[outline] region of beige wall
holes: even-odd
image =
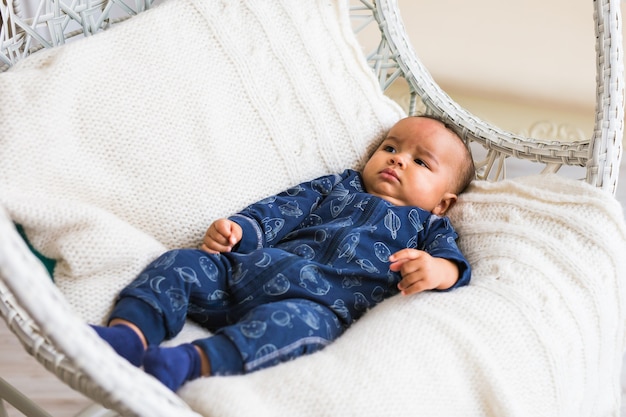
[[[504,2],[497,0],[475,0],[471,2],[455,0],[420,1],[410,0],[398,0],[408,34],[418,55],[438,83],[457,101],[474,113],[508,130],[522,132],[537,122],[548,120],[557,125],[568,125],[579,128],[585,136],[591,135],[594,119],[595,97],[595,40],[592,2],[588,0],[527,0],[523,2]]]

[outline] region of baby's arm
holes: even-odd
[[[242,239],[242,227],[233,221],[228,219],[223,218],[214,221],[206,231],[201,248],[203,250],[210,253],[230,252],[235,245]]]
[[[407,295],[429,290],[436,289],[443,290],[451,288],[457,281],[459,277],[459,269],[456,263],[443,258],[434,257],[427,252],[408,248],[399,251],[391,255],[389,259],[391,263],[390,269],[395,272],[400,272],[402,279],[397,286],[403,295]]]

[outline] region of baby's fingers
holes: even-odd
[[[416,249],[405,248],[398,251],[391,255],[390,254],[389,261],[392,262],[405,262],[409,260],[417,259],[422,252]]]
[[[228,242],[228,239],[231,233],[231,227],[230,222],[226,219],[219,219],[212,224],[207,233],[214,239],[219,239],[224,242]]]
[[[401,271],[402,268],[405,263],[418,259],[422,256],[422,251],[414,249],[403,249],[397,252],[396,252],[389,257],[389,261],[391,262],[390,269],[395,272]]]
[[[214,253],[225,252],[230,251],[231,247],[228,243],[223,237],[219,240],[213,239],[206,235],[200,248],[200,249],[210,253]]]
[[[217,249],[214,249],[212,245],[207,245],[206,243],[202,243],[200,246],[200,250],[204,251],[208,253],[215,254],[220,253],[221,251]]]
[[[222,219],[214,224],[220,236],[224,239],[220,241],[220,242],[231,247],[237,244],[241,239],[242,232],[240,226],[236,223],[230,220],[226,219]]]
[[[201,249],[210,253],[225,252],[230,251],[234,243],[231,242],[232,234],[231,227],[228,220],[224,219],[220,219],[212,223],[206,232],[202,242]]]
[[[405,278],[398,283],[398,288],[403,295],[409,295],[425,291],[426,290],[432,289],[429,283],[426,279],[414,279],[408,278],[410,279]]]

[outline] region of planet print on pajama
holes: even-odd
[[[454,242],[456,234],[445,220],[413,207],[396,207],[379,198],[363,192],[358,173],[347,170],[344,174],[324,177],[289,189],[284,193],[261,200],[231,217],[241,226],[245,237],[231,253],[211,254],[193,249],[181,249],[167,252],[150,264],[122,294],[144,300],[157,313],[165,317],[166,333],[171,336],[177,333],[188,316],[207,327],[216,336],[225,337],[235,345],[244,363],[244,372],[255,370],[317,350],[334,340],[355,320],[368,310],[398,291],[396,285],[400,278],[399,274],[390,270],[389,256],[400,249],[424,245],[436,252],[446,251],[464,261]],[[208,346],[211,338],[195,342]],[[426,243],[422,239],[429,233],[434,237]],[[230,369],[224,372],[242,372]]]

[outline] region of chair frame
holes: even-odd
[[[486,150],[486,157],[476,162],[479,179],[499,180],[505,178],[504,163],[509,156],[544,164],[543,172],[556,172],[563,164],[586,168],[586,182],[611,193],[615,193],[621,157],[624,111],[624,79],[620,0],[593,0],[596,41],[597,86],[595,126],[590,139],[569,141],[536,139],[505,131],[478,118],[452,100],[436,83],[415,54],[406,34],[396,0],[360,0],[360,4],[351,7],[355,31],[360,33],[366,26],[375,25],[380,31],[380,41],[372,52],[366,54],[368,61],[384,91],[400,78],[406,79],[410,94],[408,114],[426,113],[438,116],[450,122],[468,143],[474,143]],[[157,383],[139,387],[133,385],[130,377],[126,383],[117,378],[114,387],[107,378],[133,371],[111,352],[108,360],[120,366],[102,370],[89,362],[94,358],[72,356],[71,341],[65,341],[60,335],[75,332],[95,349],[101,347],[82,323],[67,323],[67,329],[54,328],[60,321],[49,318],[51,305],[55,316],[62,316],[69,308],[41,265],[28,249],[10,222],[0,217],[0,314],[27,352],[66,384],[90,397],[96,402],[125,415],[159,415],[196,416],[181,399]],[[26,16],[20,0],[0,0],[0,75],[21,60],[43,48],[57,47],[79,36],[90,36],[151,7],[154,0],[77,0],[68,5],[60,0],[42,0],[33,16]],[[0,378],[0,417],[6,415],[1,400],[6,400],[29,416],[50,416]],[[116,414],[96,405],[81,412],[80,416],[103,416]],[[145,397],[153,392],[158,393],[151,402],[146,404]],[[135,394],[127,398],[121,394],[132,390]],[[38,293],[35,302],[29,296]]]

